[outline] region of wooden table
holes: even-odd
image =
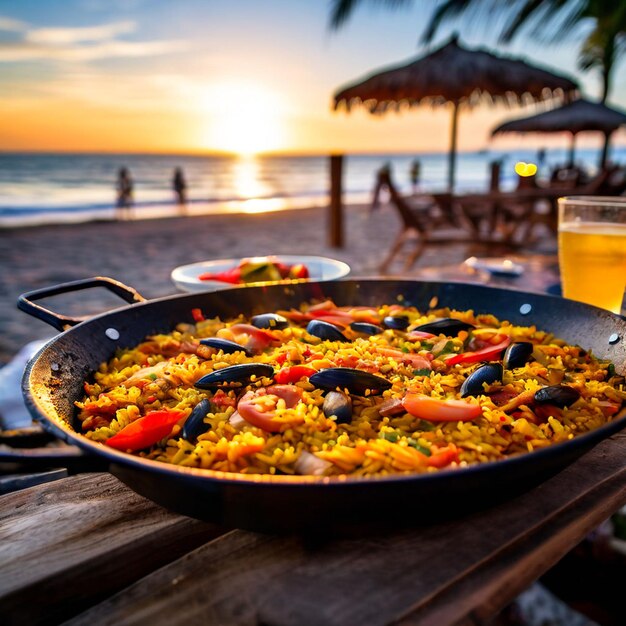
[[[626,502],[626,432],[605,441],[540,486],[500,505],[468,515],[460,509],[457,519],[421,526],[417,518],[412,528],[373,535],[310,539],[294,536],[268,536],[240,530],[228,530],[168,512],[137,495],[107,473],[70,476],[0,497],[0,621],[4,624],[53,624],[72,618],[71,624],[302,624],[480,624],[488,620]],[[402,516],[401,508],[389,515]]]

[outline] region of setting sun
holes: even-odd
[[[250,155],[284,148],[286,143],[284,124],[281,115],[285,107],[276,95],[258,85],[242,83],[230,83],[213,86],[207,93],[203,108],[207,116],[207,127],[203,141],[208,148],[244,155]]]

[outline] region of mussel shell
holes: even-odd
[[[495,382],[501,382],[503,374],[503,366],[499,363],[486,363],[475,370],[469,375],[463,383],[460,390],[460,394],[462,398],[484,394],[484,384],[491,384]]]
[[[384,330],[383,328],[377,325],[365,322],[352,322],[349,327],[354,331],[358,333],[369,335],[369,336],[381,334]]]
[[[345,336],[338,328],[331,324],[322,320],[312,320],[307,325],[306,330],[308,333],[323,340],[345,342],[349,341]]]
[[[395,316],[387,316],[383,318],[383,323],[387,328],[397,330],[406,330],[410,323],[408,316],[402,315]]]
[[[289,321],[284,317],[275,313],[266,313],[253,316],[251,319],[251,324],[256,327],[262,329],[272,329],[279,330],[288,327]]]
[[[460,332],[464,330],[468,331],[476,328],[470,324],[457,319],[449,318],[442,318],[416,327],[414,330],[431,333],[436,335],[441,334],[448,336],[456,336]]]
[[[274,374],[274,369],[271,365],[259,363],[244,363],[229,366],[212,372],[202,377],[195,383],[195,387],[202,389],[213,389],[222,387],[241,386],[247,384],[253,376],[271,378]]]
[[[365,395],[368,390],[373,393],[377,392],[381,392],[392,387],[391,382],[379,376],[364,371],[351,368],[341,367],[322,369],[309,378],[309,382],[315,386],[327,390],[332,391],[338,389],[346,389],[351,393],[358,395]]]
[[[532,343],[528,342],[516,342],[511,344],[507,347],[503,357],[503,364],[506,369],[513,369],[523,367],[528,361],[533,351],[534,347]]]
[[[227,354],[233,353],[239,351],[244,352],[246,356],[250,357],[254,355],[248,348],[230,340],[217,337],[212,337],[199,340],[201,344],[206,345],[215,349],[220,350]]]
[[[204,422],[204,419],[211,408],[209,400],[203,398],[194,408],[184,423],[181,434],[182,438],[190,441],[194,440],[209,429],[210,425]]]
[[[336,423],[350,423],[352,418],[352,402],[351,398],[342,392],[331,391],[326,394],[323,405],[323,410],[324,414],[327,418],[332,416],[336,416]]]
[[[553,386],[548,386],[538,390],[535,394],[534,397],[535,402],[542,404],[551,404],[560,408],[563,408],[569,406],[579,399],[580,393],[572,387],[565,385],[555,385]]]

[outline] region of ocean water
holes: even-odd
[[[50,154],[0,153],[0,227],[115,218],[116,178],[119,167],[128,167],[133,181],[133,218],[147,218],[178,214],[172,184],[174,168],[182,167],[188,186],[187,213],[256,212],[325,205],[328,201],[329,175],[328,156],[266,156],[252,157],[102,154]],[[347,155],[344,162],[343,185],[345,202],[368,202],[371,198],[376,172],[383,164],[390,163],[395,182],[404,193],[411,193],[410,171],[411,160],[418,158],[421,164],[420,191],[442,191],[446,188],[447,154],[417,154],[411,155]],[[485,191],[488,187],[490,162],[502,158],[501,188],[513,189],[517,178],[513,168],[516,161],[536,161],[537,152],[530,150],[514,151],[485,151],[459,154],[457,160],[456,191]],[[541,174],[547,175],[551,166],[566,161],[566,150],[548,150]],[[597,150],[579,150],[576,160],[594,173],[599,155]],[[611,159],[620,162],[626,161],[626,147],[613,149]]]

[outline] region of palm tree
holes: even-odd
[[[547,43],[554,43],[567,35],[572,36],[591,26],[581,47],[579,65],[583,70],[600,69],[603,85],[601,102],[605,102],[610,90],[613,70],[618,60],[626,51],[626,2],[606,0],[511,0],[504,2],[500,0],[445,0],[434,12],[424,32],[423,39],[426,43],[433,39],[441,25],[464,15],[488,28],[492,28],[494,23],[504,22],[500,34],[500,42],[509,42],[520,32],[526,30],[532,37]],[[336,30],[344,25],[358,5],[364,4],[364,0],[332,0],[330,26]],[[410,5],[413,0],[368,0],[372,4],[379,4],[394,8]]]

